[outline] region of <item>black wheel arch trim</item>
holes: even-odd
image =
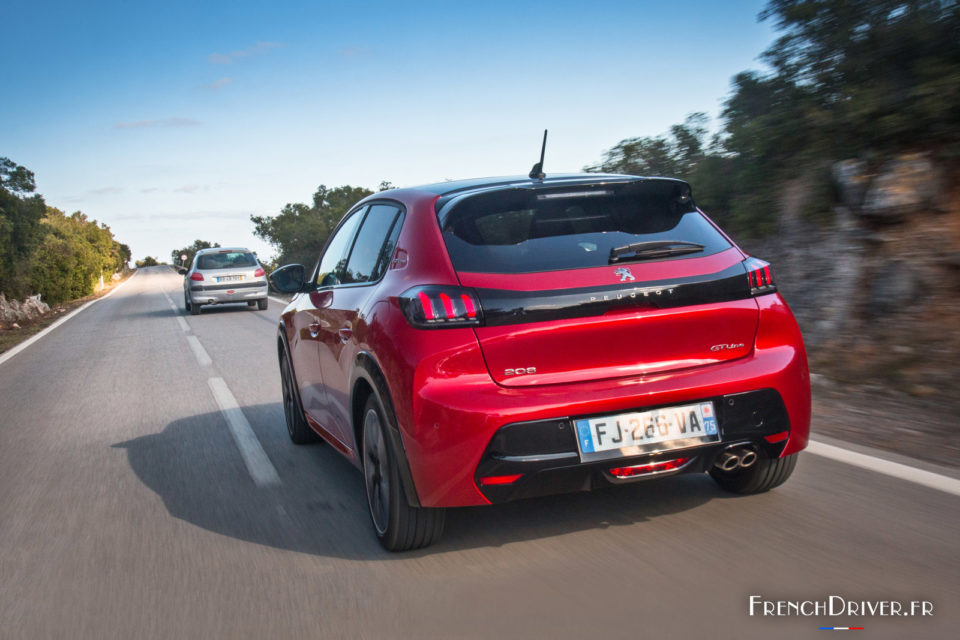
[[[355,356],[350,386],[351,390],[351,408],[353,404],[352,391],[360,379],[365,380],[371,387],[377,395],[386,415],[384,416],[387,427],[387,441],[394,454],[402,487],[408,503],[412,507],[418,508],[421,506],[413,478],[405,452],[388,384],[380,367],[370,352],[362,351]],[[363,445],[357,443],[358,448]]]
[[[293,386],[293,392],[296,396],[296,400],[302,413],[303,405],[299,393],[299,388],[297,382],[292,358],[286,333],[286,327],[281,317],[278,327],[278,336],[285,354],[290,371],[293,378],[292,382]],[[306,423],[309,427],[309,422]]]

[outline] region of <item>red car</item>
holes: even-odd
[[[694,203],[689,185],[679,180],[618,175],[579,174],[532,178],[477,179],[380,192],[361,201],[340,221],[311,273],[301,265],[287,265],[270,275],[276,290],[297,294],[281,316],[277,341],[286,425],[295,444],[322,438],[362,469],[371,517],[380,542],[390,551],[424,547],[441,536],[445,507],[488,504],[553,493],[577,491],[685,473],[708,473],[725,489],[738,493],[762,493],[786,481],[809,437],[810,389],[805,349],[794,317],[777,291],[769,264],[744,254]]]

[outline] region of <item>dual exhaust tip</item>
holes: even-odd
[[[735,446],[723,450],[714,462],[714,466],[724,471],[729,472],[733,471],[739,468],[748,468],[754,465],[758,458],[758,454],[753,446],[743,445]]]

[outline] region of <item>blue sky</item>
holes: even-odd
[[[38,190],[49,204],[70,212],[80,210],[107,224],[138,258],[149,254],[167,259],[171,250],[199,239],[250,246],[268,256],[272,251],[253,236],[249,215],[276,214],[286,202],[308,202],[318,184],[376,187],[383,179],[402,186],[456,178],[526,173],[537,158],[543,128],[550,128],[546,172],[577,171],[625,137],[660,134],[695,110],[717,117],[735,72],[760,67],[757,56],[775,38],[771,24],[756,22],[764,0],[644,2],[272,2],[57,2],[6,0],[0,6],[3,99],[0,103],[0,154],[36,172]]]

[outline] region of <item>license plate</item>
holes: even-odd
[[[577,419],[575,423],[581,460],[588,461],[624,457],[667,450],[686,448],[720,441],[719,431],[712,402],[699,403],[585,419]]]
[[[243,275],[233,275],[229,276],[225,276],[217,277],[217,282],[224,282],[239,281],[243,279]]]

